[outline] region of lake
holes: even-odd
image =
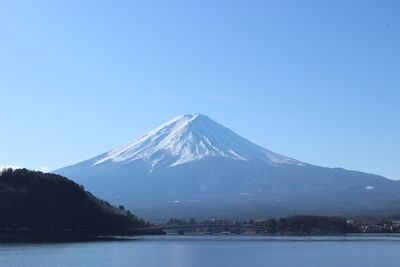
[[[161,236],[139,237],[134,238],[130,241],[112,241],[77,243],[36,244],[0,244],[0,266],[21,267],[74,266],[102,267],[123,266],[121,267],[134,266],[145,267],[149,266],[178,267],[182,266],[195,267],[222,266],[226,267],[238,266],[305,267],[373,267],[379,266],[390,267],[400,267],[400,235],[358,235],[336,236],[234,236],[228,235],[226,236]]]

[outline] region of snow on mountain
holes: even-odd
[[[54,171],[73,180],[100,197],[117,205],[123,204],[145,218],[157,220],[166,220],[171,217],[182,218],[205,218],[216,217],[247,218],[273,217],[300,214],[353,215],[378,214],[398,214],[400,205],[400,183],[380,176],[342,169],[321,167],[305,163],[277,154],[255,144],[240,136],[204,115],[196,114],[176,117],[152,131],[131,142],[98,156]]]
[[[274,165],[279,164],[288,164],[303,165],[302,162],[280,155],[255,144],[236,134],[222,125],[201,114],[185,115],[176,117],[166,123],[133,141],[112,150],[96,158],[92,166],[110,162],[121,163],[128,163],[139,159],[143,159],[150,165],[152,170],[156,165],[171,166],[175,166],[208,157],[213,157],[228,158],[243,161],[263,161]]]

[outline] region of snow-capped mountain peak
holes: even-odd
[[[383,211],[392,213],[398,211],[400,200],[400,184],[380,176],[337,168],[327,168],[304,163],[279,155],[251,142],[204,115],[196,114],[176,117],[157,128],[131,142],[98,156],[54,171],[72,179],[97,195],[115,204],[122,203],[143,217],[159,221],[166,221],[169,217],[184,218],[209,218],[216,217],[239,218],[253,218],[269,216],[286,216],[296,214],[316,214],[343,215],[382,214]]]
[[[166,123],[131,142],[116,148],[95,158],[94,166],[108,162],[127,163],[141,159],[146,161],[150,165],[152,170],[156,165],[174,166],[205,158],[227,158],[244,161],[259,160],[267,162],[271,164],[291,164],[302,165],[303,163],[293,159],[277,154],[255,144],[236,134],[227,128],[205,116],[200,114],[176,116]]]

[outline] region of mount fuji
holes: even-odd
[[[114,204],[123,204],[139,215],[151,220],[165,220],[171,217],[200,218],[219,217],[242,218],[253,218],[302,214],[355,215],[372,214],[387,214],[400,212],[400,183],[380,176],[337,168],[329,168],[316,166],[278,154],[253,143],[204,115],[196,114],[176,117],[166,123],[133,141],[90,159],[55,171],[54,172],[68,177],[83,185],[90,191]]]

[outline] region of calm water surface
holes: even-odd
[[[121,267],[136,266],[144,267],[151,266],[176,267],[185,266],[192,267],[227,266],[299,267],[343,267],[375,267],[379,266],[390,267],[400,267],[400,236],[392,235],[352,235],[350,236],[299,237],[265,236],[164,236],[136,238],[131,241],[49,244],[0,244],[0,266],[42,267],[53,266],[89,266],[102,267],[123,266]]]

